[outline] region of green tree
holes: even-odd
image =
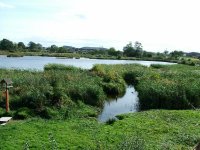
[[[29,50],[34,51],[39,51],[43,49],[42,45],[39,43],[37,43],[37,44],[31,41],[30,41],[28,45]]]
[[[112,48],[108,49],[108,55],[117,56],[118,54],[118,52],[114,49],[116,48],[110,47]]]
[[[3,50],[13,50],[14,46],[13,42],[6,39],[2,39],[4,40],[0,41],[0,49]]]
[[[169,51],[165,50],[164,53],[166,55],[170,54],[169,53]]]
[[[63,47],[59,47],[57,52],[60,53],[67,53],[67,49],[66,48],[62,46]]]
[[[134,51],[135,51],[132,45],[132,42],[130,42],[123,48],[124,54],[124,55],[130,57],[134,57]]]
[[[143,51],[143,55],[141,56],[146,57],[150,57],[148,58],[153,57],[154,53],[151,52]]]
[[[38,50],[42,50],[43,48],[42,44],[38,43],[36,45],[36,49]]]
[[[184,52],[182,51],[175,51],[177,50],[173,51],[170,53],[171,57],[177,58],[183,56],[184,54]]]
[[[142,57],[143,53],[143,47],[141,43],[137,41],[134,43],[135,55],[135,57]]]
[[[132,46],[132,42],[130,42],[123,48],[124,54],[125,56],[132,57],[141,57],[143,53],[143,48],[141,43],[137,41],[134,43],[134,47]]]
[[[54,45],[51,45],[51,47],[49,49],[50,52],[57,52],[59,50],[58,46]]]
[[[33,50],[31,51],[36,50],[37,46],[37,44],[31,41],[28,43],[28,46],[29,50]]]
[[[20,42],[17,44],[18,48],[18,49],[23,50],[26,48],[25,44],[22,42]]]

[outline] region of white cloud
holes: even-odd
[[[102,45],[108,45],[108,47],[113,46],[120,49],[130,41],[134,42],[135,40],[142,42],[144,49],[152,51],[164,51],[165,49],[172,50],[178,49],[183,50],[192,50],[196,51],[200,50],[199,42],[200,28],[199,13],[200,15],[199,0],[167,0],[163,1],[157,0],[110,0],[63,0],[58,0],[55,4],[55,0],[42,0],[44,1],[37,0],[29,2],[23,0],[23,7],[26,11],[17,13],[13,11],[12,14],[2,16],[0,24],[5,25],[0,28],[1,33],[7,34],[12,37],[28,38],[29,37],[36,37],[50,41],[70,42],[79,45],[81,43]],[[19,0],[15,0],[14,5],[18,6]],[[15,16],[15,14],[19,14],[19,16]],[[0,8],[2,7],[0,2]]]
[[[14,8],[14,6],[12,5],[1,2],[0,3],[0,9],[3,8]]]

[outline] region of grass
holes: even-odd
[[[11,104],[11,110],[17,111],[19,114],[23,114],[28,111],[19,112],[18,109],[25,107],[31,109],[33,116],[43,113],[52,112],[46,109],[46,107],[50,108],[53,107],[58,109],[63,106],[70,109],[72,104],[81,101],[86,104],[100,107],[108,96],[124,95],[127,84],[125,83],[134,85],[139,94],[140,107],[142,110],[147,109],[183,109],[200,108],[200,68],[197,66],[175,65],[151,65],[151,67],[147,67],[140,65],[133,64],[115,65],[96,65],[90,70],[85,70],[70,66],[50,64],[45,67],[43,72],[36,71],[10,70],[0,69],[0,78],[12,78],[15,87],[10,90]],[[0,100],[0,106],[5,108],[5,103]]]
[[[152,65],[148,67],[133,64],[117,65],[96,65],[90,70],[85,70],[69,66],[51,64],[46,66],[42,72],[37,71],[11,70],[0,69],[0,78],[12,78],[14,84],[12,89],[10,89],[10,106],[12,111],[8,115],[13,116],[15,120],[11,121],[7,126],[0,126],[0,149],[99,149],[176,149],[192,149],[200,140],[200,115],[199,111],[200,101],[200,68],[197,66],[175,65]],[[96,118],[101,107],[106,98],[110,95],[119,95],[124,93],[126,83],[134,85],[139,94],[140,106],[142,110],[147,109],[187,109],[196,108],[196,110],[152,110],[123,115],[118,116],[119,120],[111,120],[104,124],[98,122]],[[0,95],[2,98],[0,101],[0,116],[5,115],[5,107],[4,96]]]
[[[10,92],[14,98],[13,99],[31,99],[39,108],[49,99],[54,103],[64,103],[60,100],[69,98],[73,101],[80,100],[92,105],[101,105],[107,94],[108,95],[122,95],[125,91],[125,82],[134,85],[139,93],[139,97],[143,108],[168,108],[160,106],[162,104],[170,109],[178,109],[191,108],[190,105],[198,107],[200,103],[200,95],[198,94],[200,89],[200,75],[198,66],[174,65],[152,65],[149,68],[144,66],[131,64],[121,65],[96,65],[90,70],[84,70],[70,66],[58,65],[53,64],[45,66],[44,72],[11,70],[0,70],[1,74],[0,75],[1,78],[9,77],[13,79],[14,83],[14,90]],[[175,106],[171,106],[172,104],[176,104]],[[144,100],[144,105],[142,104]]]
[[[13,112],[10,115],[14,117],[19,117],[20,119],[38,116],[45,118],[50,118],[51,114],[57,110],[59,112],[60,108],[67,109],[73,109],[79,100],[80,101],[86,104],[100,107],[102,105],[109,95],[123,95],[125,92],[125,82],[121,76],[110,71],[106,73],[101,76],[96,71],[92,70],[85,70],[75,67],[56,64],[49,64],[44,67],[44,71],[13,70],[0,69],[0,78],[11,78],[13,82],[13,88],[9,89],[10,97],[10,107]],[[5,97],[2,92],[1,94],[0,107],[5,108]]]
[[[199,67],[180,65],[173,65],[169,66],[159,65],[152,65],[152,70],[140,77],[140,81],[139,82],[137,86],[136,84],[136,89],[139,93],[140,103],[142,108],[149,109],[156,108],[179,109],[186,109],[195,107],[198,108],[200,107],[200,96],[198,91],[200,90],[200,75],[199,73],[200,69]]]
[[[122,77],[124,81],[125,80],[127,84],[131,84],[134,85],[139,94],[140,107],[142,110],[147,109],[183,109],[200,108],[200,70],[199,66],[177,65],[161,65],[155,64],[150,67],[146,67],[141,65],[129,64],[123,65],[98,65],[93,68],[100,77],[110,72],[116,76]]]
[[[150,150],[159,149],[191,149],[200,141],[200,115],[199,111],[186,110],[182,111],[150,110],[152,111],[147,111],[123,115],[125,117],[121,120],[119,120],[110,125],[98,123],[96,119],[90,117],[78,118],[80,119],[74,118],[66,120],[56,120],[30,119],[23,121],[11,121],[7,126],[0,126],[0,149],[22,149],[27,146],[30,149],[52,149],[53,146],[56,149],[134,149],[146,149]]]
[[[47,117],[49,112],[57,110],[58,112],[63,106],[65,110],[72,109],[80,101],[90,105],[96,106],[100,106],[106,98],[106,95],[101,84],[102,79],[86,70],[81,69],[69,66],[59,65],[45,65],[45,71],[41,72],[36,71],[14,70],[10,70],[0,69],[0,78],[11,78],[13,82],[13,88],[10,89],[10,108],[14,112],[10,115],[24,117],[42,115]],[[3,108],[5,107],[5,97],[1,94],[0,106]],[[30,110],[31,111],[26,111],[26,108]],[[20,108],[25,108],[24,111]],[[46,115],[43,114],[47,113]]]

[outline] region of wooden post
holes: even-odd
[[[9,112],[10,108],[9,110],[9,92],[7,86],[6,89],[6,112]]]
[[[9,88],[14,87],[12,85],[13,81],[12,83],[11,79],[4,79],[0,81],[1,84],[4,89],[5,87],[5,91],[6,103],[6,112],[9,112],[10,111],[9,104]]]

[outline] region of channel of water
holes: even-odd
[[[109,100],[108,100],[105,102],[101,113],[99,114],[98,119],[101,122],[105,122],[110,119],[117,119],[116,116],[117,115],[123,114],[126,113],[135,112],[139,110],[138,105],[139,107],[138,102],[139,98],[138,97],[138,92],[136,91],[135,90],[133,86],[128,86],[125,93],[122,97]]]
[[[75,59],[69,59],[65,58],[59,59],[55,57],[32,56],[16,57],[8,57],[4,55],[0,55],[0,68],[13,69],[24,69],[39,70],[43,70],[44,66],[47,64],[52,63],[69,65],[82,68],[85,69],[90,69],[96,64],[141,64],[146,66],[150,66],[152,64],[174,64],[172,63],[165,62],[151,61],[145,61],[123,60],[114,60],[92,59],[85,58]],[[126,92],[124,96],[119,98],[111,99],[105,101],[104,106],[101,113],[99,114],[98,119],[100,122],[104,122],[112,118],[117,118],[114,116],[121,114],[127,113],[134,112],[138,111],[138,94],[135,90],[134,87],[128,86],[126,90]]]

